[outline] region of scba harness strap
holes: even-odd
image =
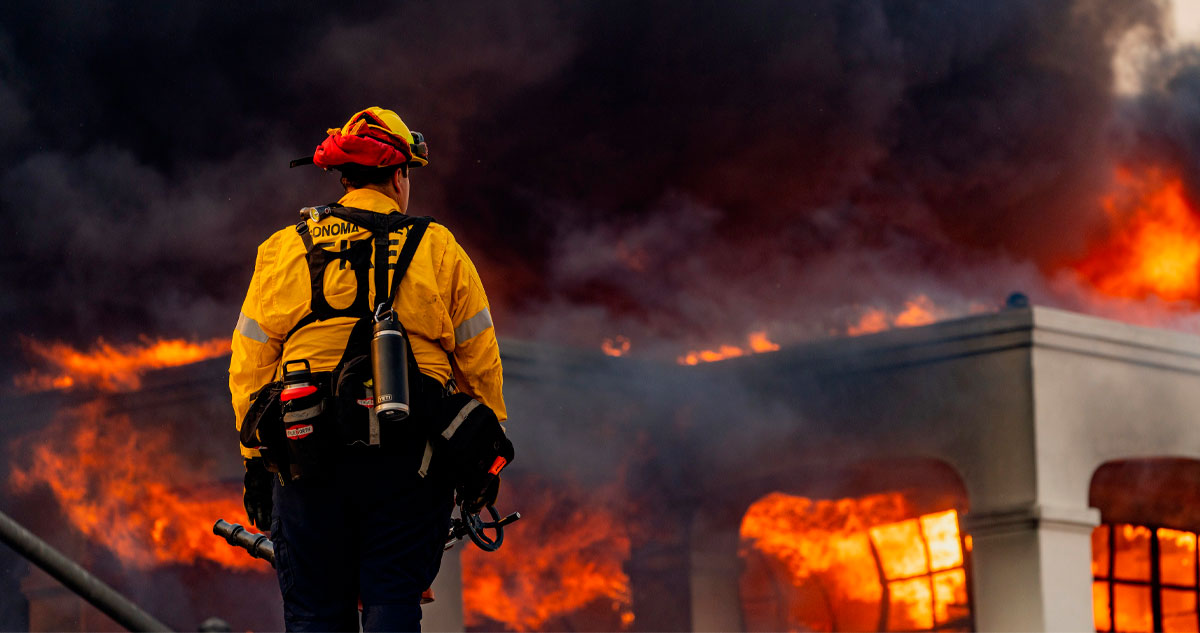
[[[306,220],[295,226],[305,246],[312,291],[310,310],[284,337],[285,341],[309,324],[343,316],[356,319],[347,339],[342,357],[331,372],[314,372],[306,378],[316,387],[306,398],[288,399],[281,396],[285,380],[270,383],[254,396],[251,409],[243,423],[242,444],[260,450],[270,470],[280,473],[281,480],[320,477],[329,472],[333,447],[340,445],[382,446],[380,426],[372,411],[370,345],[374,318],[373,303],[393,304],[402,281],[432,218],[412,217],[399,213],[383,214],[335,205],[305,208],[301,215],[318,223],[331,216],[371,231],[371,238],[350,241],[339,251],[330,251],[313,242]],[[351,269],[357,286],[354,299],[346,308],[332,308],[325,295],[325,272],[335,261]],[[413,390],[421,398],[436,391],[419,381],[427,380],[422,375],[409,348],[408,375],[419,382]],[[399,245],[401,231],[408,230],[398,254],[392,247]],[[375,300],[371,295],[370,276],[374,275]],[[393,253],[397,263],[388,265]]]
[[[295,227],[304,244],[312,288],[311,312],[300,320],[284,337],[285,342],[302,328],[315,322],[340,317],[370,319],[374,312],[370,296],[369,280],[373,268],[376,297],[384,287],[389,290],[384,299],[375,303],[393,304],[401,281],[410,265],[421,240],[433,218],[429,217],[414,217],[399,213],[382,214],[334,204],[306,208],[301,211],[302,219]],[[352,241],[342,251],[329,251],[314,244],[308,228],[308,218],[319,223],[328,216],[344,220],[371,232],[373,238]],[[336,261],[350,267],[355,276],[356,284],[355,298],[347,308],[335,309],[329,304],[324,291],[325,272],[329,265]],[[390,236],[406,228],[408,232],[395,264],[389,265],[390,247],[400,242]],[[394,271],[389,282],[389,271]]]
[[[375,317],[374,305],[392,307],[398,294],[400,284],[432,219],[428,217],[413,217],[398,213],[383,214],[332,204],[303,209],[296,230],[305,244],[312,288],[311,311],[294,326],[284,340],[311,323],[338,317],[357,319],[348,335],[342,357],[331,373],[329,391],[340,404],[339,425],[345,444],[381,445],[381,428],[374,412],[374,400],[371,392],[371,358],[370,345]],[[371,238],[351,241],[340,251],[329,251],[312,242],[307,218],[319,224],[328,217],[341,219],[371,232]],[[334,309],[325,297],[325,272],[335,260],[352,269],[356,282],[355,298],[346,308]],[[426,385],[410,346],[406,346],[410,394],[418,401],[414,403],[420,409],[426,396],[441,391],[441,384],[436,391]],[[374,275],[375,300],[371,300],[368,282],[373,269]],[[399,245],[398,233],[406,229],[407,233],[398,254],[392,247]],[[387,264],[394,253],[397,259],[394,265]]]

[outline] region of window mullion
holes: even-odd
[[[1108,539],[1109,559],[1107,585],[1108,594],[1109,624],[1108,632],[1116,632],[1115,619],[1115,578],[1116,556],[1116,524],[1108,526]]]
[[[1161,550],[1159,542],[1159,531],[1157,527],[1151,527],[1150,550],[1150,568],[1152,620],[1154,631],[1163,631],[1163,624],[1161,570]]]

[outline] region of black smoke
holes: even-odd
[[[480,267],[502,335],[544,338],[591,346],[619,332],[632,337],[636,353],[743,336],[749,328],[767,327],[784,342],[835,330],[853,305],[896,305],[919,292],[958,312],[1021,287],[1037,301],[1071,305],[1070,294],[1055,289],[1056,265],[1078,255],[1104,223],[1098,200],[1116,165],[1132,160],[1168,161],[1195,186],[1199,172],[1200,67],[1193,50],[1162,57],[1152,89],[1133,98],[1114,95],[1112,58],[1121,37],[1136,27],[1160,33],[1164,6],[1152,0],[944,2],[305,3],[5,2],[0,8],[0,199],[9,236],[0,265],[0,315],[11,333],[5,358],[15,359],[17,334],[87,343],[101,335],[120,342],[141,334],[208,337],[229,333],[250,276],[255,244],[293,221],[296,208],[337,197],[337,182],[314,168],[287,170],[287,160],[310,152],[329,128],[368,104],[392,107],[431,141],[433,165],[414,174],[414,212],[434,215],[453,229]]]

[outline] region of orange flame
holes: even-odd
[[[748,343],[751,351],[755,353],[764,353],[776,351],[780,349],[780,345],[774,343],[768,339],[765,331],[759,331],[750,333]]]
[[[755,353],[764,353],[778,350],[780,346],[770,341],[765,330],[751,332],[748,336],[748,342],[746,348],[730,345],[722,345],[715,349],[710,349],[695,351],[691,351],[684,355],[677,358],[677,363],[683,365],[696,365],[700,363],[713,362]]]
[[[604,354],[609,356],[618,357],[623,356],[629,352],[631,348],[631,340],[621,334],[613,338],[606,338],[602,343],[601,348]]]
[[[1115,231],[1107,242],[1095,245],[1085,258],[1074,266],[1077,273],[1101,293],[1116,297],[1142,299],[1152,295],[1170,301],[1200,302],[1200,216],[1194,203],[1187,198],[1181,178],[1166,176],[1157,169],[1146,170],[1140,178],[1128,170],[1121,169],[1115,175],[1120,190],[1102,201]]]
[[[966,579],[956,511],[950,510],[915,517],[904,496],[897,493],[873,495],[856,499],[818,500],[773,493],[753,504],[742,519],[743,556],[752,550],[765,558],[767,565],[778,566],[785,583],[795,592],[817,592],[822,600],[788,599],[787,622],[771,622],[769,628],[789,627],[793,630],[918,630],[963,623],[967,616]],[[743,578],[743,594],[754,596],[751,579]]]
[[[69,522],[89,539],[106,547],[126,563],[143,569],[162,564],[192,564],[205,559],[228,568],[269,572],[269,566],[228,545],[210,532],[216,517],[234,518],[245,514],[237,491],[212,488],[190,490],[172,486],[167,479],[188,474],[193,482],[206,479],[201,473],[191,472],[187,465],[171,451],[172,439],[165,430],[139,431],[125,415],[107,415],[99,403],[92,403],[66,411],[50,428],[38,432],[36,441],[31,438],[18,442],[19,453],[27,455],[28,466],[13,466],[9,484],[15,492],[29,492],[41,485],[48,486]]]
[[[478,626],[491,620],[515,631],[541,630],[550,623],[552,629],[565,630],[561,619],[584,609],[591,613],[595,610],[604,616],[610,629],[627,628],[634,620],[629,580],[621,566],[630,558],[631,540],[628,527],[616,510],[619,491],[615,489],[600,491],[593,495],[557,490],[545,485],[534,493],[523,489],[519,494],[523,518],[506,536],[505,547],[487,554],[468,546],[462,552],[464,613],[466,626]]]
[[[894,314],[879,308],[871,308],[862,314],[856,323],[849,325],[846,329],[846,334],[850,336],[856,336],[884,331],[893,327],[897,328],[914,327],[931,324],[947,316],[946,311],[940,308],[925,294],[920,294],[906,301],[903,310]]]
[[[150,370],[185,365],[230,353],[230,338],[217,338],[202,342],[195,343],[180,339],[146,339],[140,344],[112,345],[100,339],[87,351],[81,351],[61,342],[44,343],[27,339],[22,342],[27,351],[52,369],[49,373],[35,370],[16,377],[15,384],[22,391],[35,392],[84,386],[106,391],[137,390],[140,386],[141,375]]]

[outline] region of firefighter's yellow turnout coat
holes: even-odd
[[[502,393],[502,367],[487,298],[475,267],[448,229],[436,223],[430,224],[399,287],[394,307],[409,336],[414,356],[422,372],[445,385],[453,376],[459,389],[492,408],[502,422],[507,418]],[[339,317],[304,325],[284,342],[285,335],[310,312],[312,287],[304,242],[293,226],[277,231],[259,247],[253,276],[233,336],[229,383],[238,430],[251,404],[250,398],[260,387],[281,377],[282,362],[306,359],[314,372],[332,370],[341,358],[356,318]],[[344,250],[352,240],[371,240],[371,232],[351,223],[331,216],[306,222],[315,247],[333,251]],[[327,302],[335,309],[349,306],[357,294],[355,273],[349,267],[327,266],[323,285]],[[397,212],[394,200],[372,189],[355,189],[341,198],[340,205],[381,213]],[[395,233],[388,260],[394,264],[410,228]],[[386,297],[388,288],[375,289],[373,274],[369,283],[372,307],[376,296]],[[257,451],[241,447],[244,457],[257,457]]]

